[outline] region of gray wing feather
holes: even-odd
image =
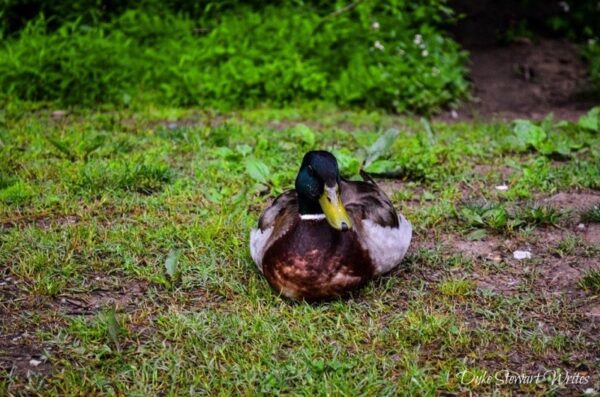
[[[369,220],[385,227],[399,227],[398,216],[390,200],[387,196],[376,184],[371,182],[341,180],[341,190],[342,200],[347,210],[355,220]]]
[[[258,226],[263,231],[275,225],[278,218],[282,217],[287,218],[295,213],[298,214],[298,202],[295,190],[289,190],[278,196],[264,212],[259,219]]]

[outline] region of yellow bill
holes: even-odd
[[[325,186],[324,191],[319,200],[319,202],[328,223],[334,228],[338,230],[348,230],[352,228],[352,223],[340,198],[338,185],[331,187]]]

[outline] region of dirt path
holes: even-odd
[[[469,64],[473,101],[462,105],[454,113],[448,112],[441,115],[442,120],[461,119],[497,118],[504,120],[519,118],[530,118],[539,119],[552,112],[556,118],[574,120],[594,106],[600,104],[600,98],[593,99],[586,92],[588,86],[586,65],[577,46],[564,40],[548,38],[549,32],[544,28],[545,19],[561,10],[551,6],[526,9],[516,1],[496,2],[485,0],[478,2],[455,0],[452,4],[464,17],[455,27],[453,33],[456,39],[470,53]],[[506,40],[506,32],[522,21],[527,21],[527,26],[534,30],[531,34],[534,38],[516,37]]]

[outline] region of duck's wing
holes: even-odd
[[[257,228],[252,230],[250,236],[250,246],[251,256],[262,273],[262,260],[266,251],[272,243],[287,232],[298,216],[298,202],[295,190],[290,190],[283,193],[275,199],[271,205],[264,211],[259,220]]]
[[[352,218],[356,231],[363,246],[369,253],[375,268],[375,275],[386,273],[398,265],[406,254],[412,238],[412,226],[402,215],[398,215],[388,197],[374,182],[342,180],[340,184],[342,200],[347,211]]]

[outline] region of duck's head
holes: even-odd
[[[330,152],[324,151],[310,151],[304,156],[301,167],[296,179],[295,186],[298,195],[300,215],[315,214],[324,214],[327,221],[333,228],[344,231],[352,228],[352,223],[341,200],[339,168],[336,159]]]

